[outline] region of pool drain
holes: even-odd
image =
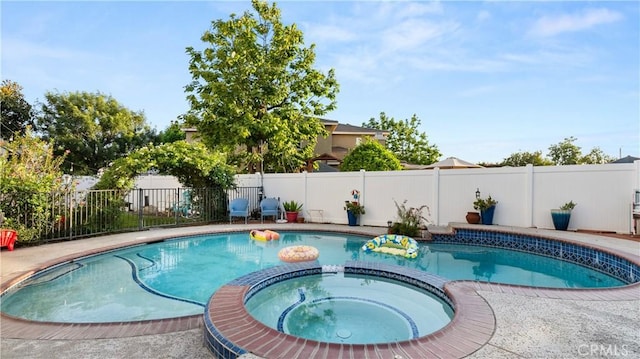
[[[349,330],[343,329],[341,329],[336,332],[336,334],[337,336],[343,339],[349,338],[352,334]]]

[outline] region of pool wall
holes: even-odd
[[[491,230],[464,229],[458,228],[453,233],[441,234],[432,234],[432,241],[438,243],[468,244],[473,245],[508,249],[537,254],[555,258],[586,266],[605,273],[619,279],[628,284],[640,283],[640,266],[623,253],[616,253],[597,248],[570,242],[560,239]]]
[[[232,281],[215,292],[206,306],[204,317],[204,329],[205,344],[217,358],[235,358],[240,354],[250,353],[267,358],[287,358],[294,357],[317,358],[352,358],[377,357],[376,352],[391,358],[397,355],[407,358],[452,356],[452,354],[460,357],[470,354],[490,339],[495,327],[492,311],[484,300],[476,295],[474,301],[467,297],[463,306],[445,294],[444,286],[448,279],[421,271],[400,266],[369,262],[348,261],[343,265],[328,265],[322,266],[316,262],[309,262],[285,265],[254,272]],[[431,292],[447,303],[454,309],[455,313],[451,323],[437,332],[414,339],[393,343],[365,344],[346,344],[318,342],[289,335],[268,327],[255,319],[247,312],[244,303],[261,289],[277,282],[301,276],[319,274],[329,272],[343,272],[347,274],[370,275],[402,282]],[[462,319],[468,320],[467,325],[473,324],[468,333],[459,327],[453,331],[450,325]],[[450,338],[464,333],[466,338],[457,348],[442,346],[443,341],[460,342],[461,338]],[[446,292],[455,295],[455,290]],[[438,337],[440,342],[433,338]]]

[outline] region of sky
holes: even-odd
[[[416,115],[421,123],[419,129],[442,154],[441,159],[452,156],[473,162],[500,162],[514,153],[540,151],[547,156],[550,147],[573,135],[584,154],[599,146],[609,157],[640,156],[640,1],[619,1],[277,1],[285,24],[295,23],[303,32],[306,46],[315,44],[316,68],[326,72],[333,67],[340,87],[336,109],[323,118],[359,126],[383,112],[399,121]],[[184,88],[191,80],[185,47],[206,48],[200,38],[213,21],[252,10],[250,1],[219,2],[201,1],[176,2],[168,1],[84,1],[62,2],[1,1],[1,77],[21,84],[26,100],[33,104],[44,101],[44,94],[81,91],[106,93],[132,111],[143,111],[149,124],[159,131],[188,110]]]

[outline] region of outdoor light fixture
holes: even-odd
[[[387,221],[388,228],[391,228],[392,224],[392,221]]]
[[[478,187],[475,193],[476,198],[479,199],[481,194],[479,190],[479,189]]]

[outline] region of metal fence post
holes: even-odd
[[[142,188],[141,187],[138,191],[138,229],[141,230],[143,229],[143,224],[144,226],[143,219],[143,210],[144,192]]]

